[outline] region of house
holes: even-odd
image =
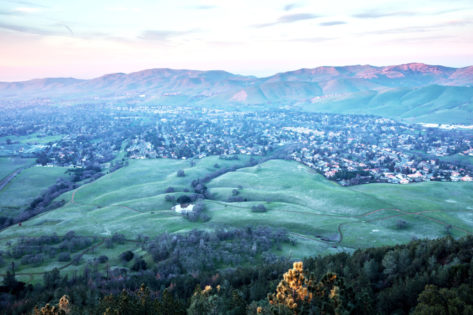
[[[176,211],[178,213],[183,214],[190,213],[193,211],[194,205],[192,204],[177,204],[176,206],[172,207],[172,210]]]

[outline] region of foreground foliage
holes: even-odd
[[[36,305],[38,311],[47,304],[56,306],[63,295],[67,295],[70,314],[248,314],[445,314],[471,314],[473,307],[473,236],[456,240],[449,237],[433,240],[417,240],[405,245],[358,250],[352,254],[342,253],[335,255],[308,258],[293,265],[285,259],[275,259],[271,262],[264,260],[253,260],[252,266],[228,267],[218,263],[210,268],[200,265],[189,271],[187,259],[172,251],[165,251],[173,257],[172,262],[180,269],[164,268],[167,264],[154,263],[145,270],[131,271],[117,275],[101,273],[95,266],[86,267],[83,273],[73,277],[61,276],[58,270],[46,273],[43,284],[31,285],[17,281],[13,270],[4,277],[4,284],[0,289],[0,308],[7,314],[31,313]],[[182,235],[183,240],[196,237],[200,234]],[[191,241],[190,245],[200,247],[200,241]],[[224,236],[220,244],[228,243]],[[215,244],[219,244],[218,239],[212,237]],[[214,249],[222,247],[214,245]]]

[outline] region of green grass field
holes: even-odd
[[[36,198],[40,196],[42,192],[55,183],[58,178],[69,176],[64,173],[68,168],[58,167],[31,167],[23,170],[0,191],[0,211],[2,216],[9,216],[20,210],[25,208]]]
[[[16,155],[18,152],[29,153],[35,152],[39,150],[47,144],[51,142],[56,142],[62,139],[64,137],[61,135],[47,136],[42,136],[38,134],[34,133],[26,136],[12,136],[0,137],[0,155],[5,155],[7,156],[12,155]],[[11,144],[6,143],[10,139]]]
[[[473,183],[448,183],[430,182],[406,185],[373,184],[350,187],[343,187],[327,180],[306,167],[294,161],[271,160],[256,166],[239,169],[216,178],[207,183],[212,199],[205,202],[211,221],[192,223],[170,210],[173,204],[165,201],[166,187],[175,187],[173,195],[178,196],[190,187],[192,180],[214,172],[216,162],[222,167],[242,164],[249,157],[243,157],[238,161],[223,161],[214,156],[195,161],[196,165],[192,167],[189,161],[164,159],[150,160],[131,160],[127,166],[59,197],[68,201],[63,207],[37,216],[25,222],[21,226],[12,226],[0,232],[0,250],[8,250],[6,243],[24,236],[38,236],[54,232],[61,236],[72,229],[79,235],[84,235],[104,237],[119,232],[134,240],[138,235],[153,236],[166,232],[180,232],[196,229],[210,230],[222,225],[236,226],[263,225],[286,228],[296,242],[296,246],[286,245],[279,253],[293,258],[346,251],[352,251],[357,248],[387,245],[407,242],[414,238],[434,238],[446,235],[446,226],[451,225],[450,233],[458,238],[473,230]],[[227,202],[235,188],[247,202]],[[29,272],[51,268],[46,261],[42,267],[20,267],[20,272]],[[262,213],[253,213],[250,207],[263,203],[269,211]],[[102,252],[103,246],[95,250],[95,254],[87,253],[83,259],[91,259]],[[400,230],[396,224],[401,219],[406,221],[406,226]],[[177,177],[176,172],[181,169],[185,171],[186,177]],[[121,252],[128,246],[137,246],[133,243],[119,247]],[[11,203],[19,202],[21,197],[11,199]],[[72,270],[78,266],[69,266],[65,271]],[[35,173],[44,168],[31,168]]]
[[[0,157],[0,181],[15,171],[16,169],[28,166],[34,164],[34,159],[25,159],[13,157]]]

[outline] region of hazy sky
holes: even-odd
[[[240,74],[268,75],[283,71],[327,65],[367,64],[380,65],[419,62],[459,67],[473,64],[473,0],[393,0],[324,0],[291,1],[267,0],[173,0],[132,0],[0,0],[0,81],[9,81],[58,76],[89,78],[112,72],[130,72],[150,68],[221,69]]]

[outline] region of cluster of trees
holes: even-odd
[[[104,175],[101,168],[100,164],[95,162],[96,163],[89,163],[86,167],[82,168],[70,168],[65,172],[72,175],[72,182],[78,182],[86,180],[90,182],[95,180],[99,178]],[[120,161],[122,162],[117,162],[112,165],[110,171],[113,171],[125,165],[125,161]]]
[[[198,221],[202,222],[206,222],[210,220],[210,216],[207,215],[204,211],[206,210],[205,205],[202,201],[198,201],[194,206],[192,211],[190,212],[183,213],[183,217],[192,222],[196,222]]]
[[[20,238],[17,242],[10,244],[8,250],[1,255],[14,260],[20,260],[21,264],[26,265],[39,265],[46,259],[53,259],[57,256],[57,260],[62,262],[71,260],[70,254],[82,250],[91,246],[97,239],[93,237],[82,236],[76,235],[74,231],[70,231],[63,236],[59,236],[55,234],[36,237],[26,237]]]
[[[282,229],[263,227],[248,227],[246,228],[220,228],[213,232],[209,232],[194,230],[185,234],[164,234],[144,243],[143,247],[153,258],[162,277],[172,277],[176,275],[191,272],[211,271],[222,265],[227,266],[236,266],[243,263],[254,263],[261,257],[268,262],[277,258],[271,253],[272,249],[279,248],[284,243],[289,243],[289,238],[286,231]]]
[[[369,172],[369,171],[360,170],[350,171],[346,169],[341,169],[335,173],[333,177],[329,178],[332,180],[339,181],[343,181],[348,185],[356,185],[360,184],[369,183],[371,180],[371,176]]]
[[[61,277],[57,269],[45,274],[43,283],[28,285],[16,280],[14,272],[8,272],[0,289],[0,307],[5,314],[19,314],[31,312],[35,306],[41,307],[48,303],[55,306],[63,295],[68,295],[71,314],[296,314],[471,314],[473,310],[473,236],[457,240],[447,237],[435,240],[417,240],[405,245],[357,250],[352,254],[342,253],[321,257],[308,258],[291,269],[291,262],[285,259],[258,259],[264,255],[257,247],[267,248],[271,245],[272,239],[288,237],[284,232],[274,236],[270,228],[247,228],[243,229],[221,229],[213,233],[193,231],[188,233],[172,235],[165,234],[153,240],[144,241],[143,246],[153,257],[153,262],[147,261],[148,265],[135,271],[102,272],[94,265],[86,266],[81,274]],[[242,261],[237,259],[242,252],[241,248],[245,248]],[[256,252],[250,255],[253,249],[256,242]]]

